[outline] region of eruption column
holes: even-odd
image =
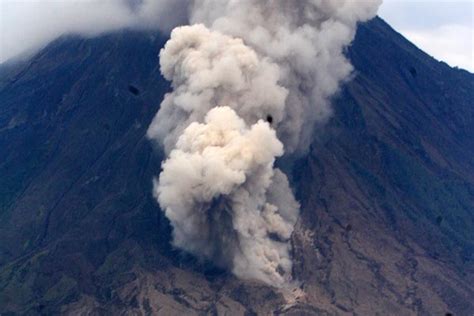
[[[173,227],[173,242],[175,246],[230,270],[239,278],[259,280],[276,287],[290,285],[292,264],[290,239],[299,213],[299,206],[292,193],[286,176],[274,166],[275,159],[285,154],[298,155],[307,149],[315,125],[323,123],[331,115],[330,99],[353,70],[343,53],[354,37],[357,23],[375,16],[380,1],[322,0],[293,1],[277,0],[197,0],[189,3],[191,25],[175,28],[160,55],[161,74],[172,83],[173,91],[166,95],[148,131],[148,137],[163,146],[168,157],[162,166],[160,177],[154,180],[154,194]]]

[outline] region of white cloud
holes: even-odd
[[[27,51],[37,50],[63,34],[80,34],[86,36],[93,36],[103,33],[123,28],[154,27],[169,29],[185,15],[186,6],[182,4],[184,0],[0,0],[0,62],[4,61]]]
[[[7,0],[1,4],[0,22],[1,30],[0,62],[31,49],[37,49],[59,36],[66,33],[80,33],[90,35],[100,34],[102,32],[118,28],[130,23],[130,15],[126,8],[113,1],[98,1],[60,2],[48,2],[32,1],[24,2]]]

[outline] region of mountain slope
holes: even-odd
[[[51,44],[27,63],[0,70],[0,265],[0,312],[38,314],[65,313],[218,314],[243,315],[276,313],[289,315],[350,314],[471,314],[474,309],[473,267],[474,239],[474,124],[473,93],[474,75],[440,63],[418,50],[378,18],[360,26],[354,43],[347,53],[356,69],[354,77],[334,100],[335,114],[325,127],[318,127],[308,154],[303,157],[278,162],[290,176],[293,188],[302,205],[302,214],[293,238],[295,263],[294,272],[305,294],[293,305],[286,305],[281,294],[261,284],[237,280],[233,276],[172,249],[169,244],[171,228],[151,196],[151,178],[158,174],[162,154],[159,149],[153,150],[144,135],[149,124],[169,86],[159,74],[157,53],[167,39],[151,33],[120,32],[96,39],[62,38]]]

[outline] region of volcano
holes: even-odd
[[[57,39],[27,61],[8,62],[0,67],[0,314],[50,315],[55,314],[90,315],[335,315],[355,314],[370,315],[472,315],[474,307],[474,75],[464,70],[453,68],[425,54],[395,31],[379,17],[359,26],[356,39],[345,53],[355,67],[353,77],[333,99],[334,114],[326,125],[316,128],[310,149],[306,154],[292,161],[278,160],[277,165],[286,172],[302,209],[292,237],[293,275],[300,283],[291,301],[279,291],[258,282],[239,280],[230,273],[172,247],[172,227],[152,196],[152,179],[159,172],[164,153],[146,138],[146,131],[170,85],[160,74],[157,54],[168,38],[156,32],[122,31],[90,39],[68,36]]]

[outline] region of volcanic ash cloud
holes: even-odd
[[[189,1],[190,20],[193,25],[178,27],[172,31],[170,39],[160,53],[161,74],[171,82],[173,91],[166,95],[148,131],[148,137],[163,147],[168,157],[164,163],[159,178],[154,180],[154,194],[173,227],[173,244],[177,247],[232,271],[238,278],[259,280],[274,287],[287,287],[292,281],[291,237],[299,212],[299,206],[294,197],[285,174],[273,166],[275,159],[284,155],[297,155],[305,152],[310,141],[314,125],[323,123],[331,114],[330,99],[353,70],[343,53],[354,37],[357,23],[375,16],[380,1],[322,0],[305,1],[253,0],[232,1],[217,0]]]
[[[202,123],[193,122],[187,127],[179,138],[176,145],[163,165],[163,170],[155,186],[155,195],[173,226],[174,245],[196,255],[213,261],[223,267],[229,268],[240,278],[254,278],[270,284],[281,285],[291,278],[291,262],[288,242],[298,215],[298,206],[290,192],[286,178],[280,171],[273,169],[274,158],[283,155],[283,147],[268,123],[261,120],[249,127],[230,107],[216,107],[209,111]],[[285,201],[271,195],[279,190],[287,194]]]
[[[285,103],[288,91],[277,83],[281,76],[279,67],[267,58],[262,58],[252,49],[244,44],[241,39],[235,38],[208,29],[203,25],[198,25],[178,27],[172,31],[171,37],[160,54],[160,61],[161,71],[165,78],[172,82],[173,92],[166,95],[157,114],[148,131],[148,136],[164,144],[165,149],[168,153],[175,145],[177,139],[184,129],[192,122],[202,122],[208,111],[217,106],[228,106],[235,110],[247,123],[254,123],[270,114],[277,124],[283,119]]]

